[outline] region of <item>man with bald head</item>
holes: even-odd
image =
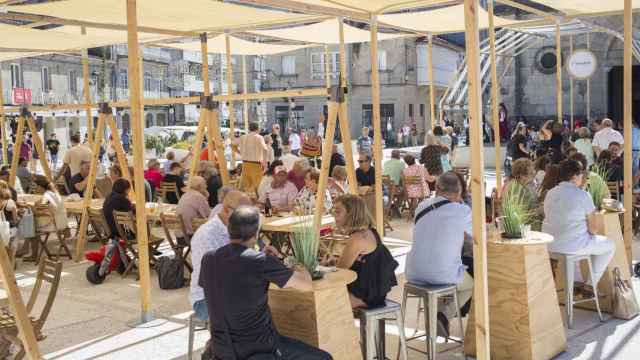
[[[244,193],[237,190],[231,190],[226,195],[222,203],[223,207],[220,212],[198,228],[191,240],[191,256],[193,269],[190,288],[190,300],[197,317],[204,321],[208,321],[209,318],[203,290],[198,284],[200,273],[202,257],[209,251],[214,251],[223,246],[229,243],[229,233],[227,228],[230,214],[240,206],[252,204],[251,199]]]
[[[197,218],[203,218],[205,219],[209,217],[211,210],[208,203],[208,195],[206,184],[206,180],[200,176],[195,176],[189,180],[187,190],[180,198],[175,212],[182,217],[185,223],[185,228],[188,234],[192,234],[192,219]]]

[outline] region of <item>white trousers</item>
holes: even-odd
[[[599,281],[613,257],[616,249],[615,243],[603,236],[595,236],[594,241],[586,247],[578,251],[572,253],[572,254],[583,255],[591,255],[591,260],[593,268],[593,279],[588,279],[587,284],[593,286],[597,285]],[[576,264],[575,273],[575,280],[578,282],[584,282],[583,279],[579,264]]]

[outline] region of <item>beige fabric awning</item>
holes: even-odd
[[[260,43],[249,41],[236,37],[230,36],[230,50],[232,55],[270,55],[292,51],[310,46],[312,45],[290,45],[272,44]],[[222,54],[226,54],[226,41],[224,35],[220,35],[213,38],[208,39],[207,45],[209,53]],[[194,42],[183,43],[161,44],[157,44],[157,46],[200,52],[201,46],[200,41],[192,41]]]
[[[434,10],[382,15],[378,17],[379,21],[390,25],[397,26],[425,33],[452,33],[465,31],[464,10],[463,5],[456,5]],[[478,18],[479,28],[488,28],[488,14],[481,6],[478,10]],[[494,17],[495,27],[500,27],[521,23],[525,21],[514,20],[498,17]]]
[[[339,43],[339,19],[330,19],[315,24],[299,26],[270,30],[251,31],[255,34],[298,41],[326,44],[335,44]],[[370,32],[344,23],[344,31],[345,43],[361,43],[370,41]],[[378,33],[378,39],[383,40],[409,36],[405,34],[392,34]]]
[[[267,10],[209,0],[137,0],[138,26],[181,31],[219,31],[242,27],[289,23],[315,19],[319,17]],[[9,11],[14,12],[50,16],[63,19],[92,22],[96,23],[126,25],[126,2],[110,0],[67,0],[28,5],[17,5],[9,7]]]
[[[41,53],[25,52],[0,52],[0,61],[6,61],[19,59],[24,58],[35,57],[41,55],[45,55]]]
[[[393,10],[417,8],[417,7],[426,6],[442,3],[448,3],[452,0],[295,0],[295,2],[341,10],[346,10],[364,13],[380,13]]]
[[[614,12],[624,12],[624,0],[534,0],[536,2],[558,10],[568,15],[592,14]],[[633,9],[640,8],[640,0],[632,0]]]
[[[119,38],[111,36],[102,36],[80,35],[79,33],[75,35],[54,31],[40,30],[4,24],[0,24],[0,49],[9,49],[32,50],[35,52],[43,52],[43,50],[54,52],[64,52],[108,45],[120,42]]]
[[[86,35],[98,38],[110,39],[111,40],[116,40],[117,42],[112,44],[121,43],[127,43],[127,32],[122,30],[116,30],[93,28],[86,28]],[[138,32],[138,36],[139,42],[143,43],[145,42],[165,40],[173,38],[172,36],[162,35],[142,32]],[[68,25],[50,29],[49,31],[57,32],[75,35],[81,34],[81,26],[74,26]]]

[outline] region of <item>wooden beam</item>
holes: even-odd
[[[586,118],[587,122],[586,126],[589,126],[590,121],[591,117],[591,80],[589,77],[586,81]],[[590,50],[591,48],[590,33],[587,33],[586,36],[587,49]]]
[[[84,192],[82,214],[78,232],[78,236],[75,249],[75,261],[78,262],[83,259],[87,236],[89,219],[89,213],[88,211],[91,206],[96,180],[96,176],[99,158],[100,146],[103,137],[105,120],[106,114],[101,110],[98,116],[98,120],[96,129],[95,140],[92,145],[92,156],[90,166],[90,170],[87,182],[87,186]],[[106,108],[110,112],[110,108],[106,107]]]
[[[113,138],[114,145],[118,162],[121,168],[124,178],[130,182],[132,182],[131,175],[129,171],[129,165],[126,156],[118,130],[115,119],[111,113],[106,116],[106,122],[110,129],[111,135]],[[135,199],[135,193],[134,189],[131,189],[132,195]]]
[[[243,89],[243,93],[245,96],[248,92],[247,74],[246,61],[246,56],[242,55],[242,75]],[[249,105],[248,100],[244,99],[243,102],[243,117],[244,127],[247,134],[249,131]]]
[[[128,73],[130,88],[131,118],[133,141],[133,148],[134,168],[137,169],[134,173],[136,209],[136,235],[139,248],[139,267],[141,302],[141,321],[146,322],[152,319],[151,306],[150,274],[149,265],[149,253],[145,199],[144,178],[144,137],[142,125],[143,121],[142,116],[143,109],[141,80],[138,42],[137,11],[136,0],[127,0],[128,48]]]
[[[375,190],[376,228],[382,237],[384,233],[384,227],[382,193],[382,148],[381,125],[380,102],[380,87],[378,63],[378,31],[377,16],[372,14],[370,22],[370,28],[371,43],[370,41],[371,71],[372,103],[373,124],[374,134],[373,158],[375,169]]]
[[[501,3],[508,6],[519,9],[532,14],[540,16],[547,19],[551,19],[554,21],[556,21],[555,17],[548,13],[544,11],[534,8],[530,6],[526,5],[510,0],[496,0],[496,2]]]
[[[353,159],[352,138],[350,131],[350,127],[348,105],[348,95],[344,94],[344,101],[340,104],[339,113],[338,111],[340,129],[344,152],[349,190],[351,194],[358,194],[358,187],[355,172],[356,167]],[[343,21],[342,17],[339,21],[339,55],[340,69],[339,84],[344,89],[348,89],[347,77],[348,78],[347,70],[346,49],[344,41],[344,26]]]
[[[201,45],[201,58],[202,68],[203,90],[204,97],[207,97],[211,95],[210,88],[210,84],[208,60],[208,51],[207,34],[203,33],[200,37]],[[205,122],[207,130],[207,138],[208,160],[214,163],[216,156],[214,146],[213,130],[211,122],[210,116],[203,114],[204,109],[201,105],[199,122]],[[193,159],[197,163],[200,159]],[[224,161],[224,154],[222,154],[222,158]],[[220,159],[220,154],[218,154],[218,155]]]
[[[189,178],[193,178],[196,174],[200,156],[202,151],[202,147],[201,144],[203,143],[206,129],[206,119],[202,119],[203,114],[208,115],[206,108],[203,113],[203,107],[201,104],[201,118],[198,124],[195,141],[193,145],[193,158],[191,164],[191,168],[189,174]]]
[[[574,81],[573,76],[570,75],[569,79],[570,81],[570,114],[570,128],[572,132],[574,129]],[[569,42],[570,48],[569,53],[569,59],[573,53],[573,35],[569,35]]]
[[[128,28],[126,24],[121,24],[101,23],[77,20],[63,19],[55,17],[43,15],[28,14],[15,12],[10,12],[6,13],[0,13],[0,19],[11,20],[15,20],[37,22],[45,22],[50,24],[61,25],[81,26],[81,27],[105,29],[112,30],[127,31]],[[139,32],[173,36],[188,37],[198,37],[198,32],[173,30],[142,26],[137,28]]]
[[[433,62],[433,35],[428,33],[428,55],[427,53],[428,61],[428,72],[430,81],[429,88],[429,95],[430,115],[431,131],[435,126],[436,113],[435,98],[435,87],[434,83]]]
[[[320,174],[316,196],[315,203],[314,221],[313,223],[315,231],[319,233],[322,218],[328,209],[324,209],[324,202],[326,194],[327,182],[328,182],[330,161],[322,161],[321,165]],[[333,100],[327,102],[328,110],[328,115],[325,140],[322,146],[322,159],[330,159],[332,153],[333,141],[330,141],[334,138],[337,116],[338,118],[338,102],[337,104],[334,98]]]
[[[29,359],[43,359],[39,349],[32,323],[22,298],[21,291],[17,284],[11,260],[8,255],[5,246],[0,246],[0,277],[3,283],[3,287],[7,294],[7,301],[12,314],[14,315],[19,338]]]
[[[228,185],[230,181],[230,177],[228,169],[226,160],[224,157],[224,141],[222,137],[220,129],[221,129],[219,119],[219,103],[215,104],[213,102],[207,106],[211,107],[209,112],[210,122],[213,126],[212,125],[213,135],[214,141],[217,153],[222,155],[221,161],[219,158],[219,167],[221,179],[223,185]]]
[[[468,72],[468,101],[471,148],[471,174],[472,216],[474,268],[474,288],[476,345],[478,360],[490,359],[488,295],[487,254],[486,219],[485,215],[484,164],[483,154],[482,117],[481,106],[482,102],[479,51],[478,11],[480,7],[478,0],[464,0],[464,7],[466,53]],[[473,341],[471,338],[466,341]]]
[[[82,59],[83,81],[83,85],[84,99],[86,104],[91,104],[91,98],[89,78],[89,70],[88,49],[82,49]],[[91,107],[87,105],[86,109],[87,129],[88,140],[90,145],[93,143],[93,120],[91,114]],[[81,29],[81,34],[86,36],[86,27],[82,26]]]
[[[4,109],[4,94],[2,76],[2,64],[0,61],[0,128],[2,139],[1,137],[2,147],[2,164],[4,165],[8,164],[8,152],[7,133],[6,135],[7,130],[5,122]]]
[[[331,83],[330,72],[331,74],[330,65],[330,54],[329,52],[328,45],[324,45],[324,51],[325,79],[326,87],[329,88],[331,87]]]
[[[44,175],[50,182],[54,183],[54,180],[50,170],[49,165],[46,158],[46,153],[44,149],[43,142],[40,136],[36,125],[31,115],[26,117],[27,124],[32,134],[33,143],[38,154],[39,160],[42,167]]]
[[[556,24],[556,85],[557,117],[557,122],[563,123],[563,109],[562,86],[562,66],[561,35],[560,24],[558,21]]]
[[[491,107],[492,121],[494,133],[495,148],[496,186],[497,189],[502,189],[502,170],[501,147],[501,142],[499,118],[499,109],[497,64],[495,40],[494,7],[494,0],[488,0],[489,27],[488,31],[489,37],[490,52],[491,80]]]
[[[16,174],[18,163],[20,156],[20,149],[22,145],[24,138],[24,134],[25,116],[30,116],[25,108],[23,114],[18,117],[18,124],[16,138],[13,149],[13,154],[11,164],[9,180],[9,185],[13,187],[15,183],[16,178]]]
[[[230,41],[230,37],[228,33],[225,34],[226,53],[227,71],[226,75],[227,83],[227,91],[228,95],[233,94],[233,71],[231,49]],[[233,100],[227,101],[228,105],[229,117],[229,135],[230,137],[234,134],[235,130],[235,109],[234,105]],[[232,147],[231,154],[230,165],[233,170],[236,166],[235,157],[235,152]]]
[[[632,142],[633,102],[633,78],[632,74],[633,70],[633,23],[632,0],[624,0],[624,47],[623,62],[624,66],[623,73],[624,77],[623,84],[623,106],[624,122],[623,126],[624,132],[624,164],[624,205],[626,209],[633,209],[633,198],[632,189],[633,183],[632,172]],[[631,244],[633,240],[633,218],[632,211],[626,211],[624,214],[624,221],[623,234],[625,244]]]

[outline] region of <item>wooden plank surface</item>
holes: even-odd
[[[18,123],[16,139],[13,147],[14,151],[14,155],[12,158],[9,180],[9,185],[13,187],[15,183],[16,177],[16,173],[19,159],[20,149],[22,145],[24,138],[24,130],[25,120],[24,116],[18,116]]]
[[[299,225],[305,220],[300,216],[292,216],[289,214],[281,214],[283,215],[268,217],[261,216],[261,231],[290,233],[294,232]],[[332,227],[335,223],[335,219],[330,215],[324,215],[321,220],[321,227]]]

